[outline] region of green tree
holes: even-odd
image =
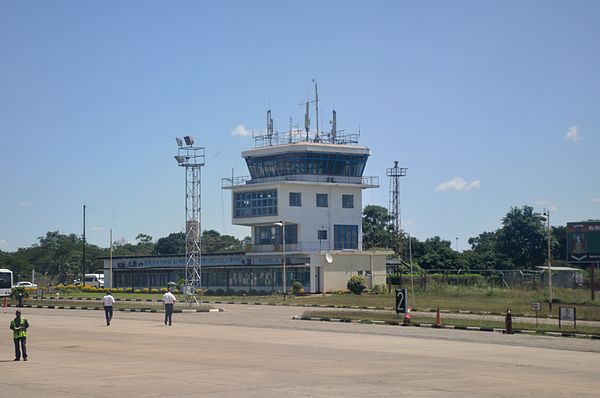
[[[165,237],[158,239],[155,248],[155,254],[161,255],[176,254],[184,254],[186,251],[186,238],[185,233],[181,232],[177,233],[172,233]]]
[[[546,239],[546,235],[543,221],[538,214],[534,213],[533,208],[526,205],[520,208],[518,207],[512,207],[505,217],[502,218],[502,227],[498,233],[498,252],[511,261],[515,268],[532,269],[537,266],[543,265],[545,257],[544,250]]]
[[[241,241],[234,237],[229,235],[222,235],[218,232],[214,230],[205,230],[203,232],[201,241],[202,247],[202,251],[208,253],[217,253],[236,252],[243,251],[243,246]]]
[[[395,238],[393,228],[390,224],[392,218],[389,214],[387,209],[381,206],[375,205],[369,205],[364,208],[362,219],[363,239],[362,241],[364,249],[381,248],[389,248],[394,247]]]
[[[419,265],[425,269],[446,269],[448,270],[465,268],[458,253],[451,248],[451,242],[442,239],[438,236],[426,239],[423,244],[424,250],[424,254],[418,258]]]

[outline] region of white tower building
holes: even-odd
[[[274,133],[270,110],[267,115],[267,134],[255,136],[255,148],[242,152],[251,176],[223,178],[223,188],[232,190],[232,224],[250,226],[252,243],[246,253],[254,265],[282,265],[282,272],[274,275],[274,284],[282,289],[289,289],[294,280],[302,281],[305,291],[316,292],[342,290],[352,274],[363,274],[371,285],[385,283],[385,253],[362,252],[362,189],[378,187],[378,177],[364,177],[363,173],[371,150],[358,144],[358,134],[341,134],[337,131],[334,110],[331,133],[309,132],[308,111],[306,118],[306,131],[292,130],[282,133]],[[306,273],[293,272],[302,268]]]

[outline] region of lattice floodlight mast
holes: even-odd
[[[186,136],[182,138],[175,138],[178,145],[178,153],[175,158],[180,166],[185,168],[185,181],[186,187],[185,191],[186,237],[186,285],[196,289],[201,288],[201,168],[205,163],[205,147],[194,146],[194,138],[190,136]],[[190,292],[185,290],[186,300]]]
[[[388,168],[386,171],[387,176],[390,177],[389,206],[389,211],[395,234],[398,236],[397,245],[398,243],[397,251],[400,255],[400,246],[399,238],[402,226],[401,224],[400,205],[400,177],[406,176],[407,168],[398,167],[398,161],[394,161],[394,168]]]

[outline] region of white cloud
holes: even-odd
[[[7,247],[8,245],[8,241],[4,240],[5,239],[0,239],[0,247]]]
[[[579,133],[578,127],[576,126],[572,126],[574,127],[571,127],[565,136],[565,140],[574,142],[578,141],[582,139],[582,137]]]
[[[27,206],[31,206],[31,202],[27,201],[19,201],[18,203],[17,201],[17,206],[23,207]]]
[[[249,130],[242,124],[238,125],[231,133],[232,136],[237,136],[244,137],[251,136],[252,134],[251,130]]]
[[[598,198],[592,198],[590,202],[594,204],[600,204],[600,197]]]
[[[453,191],[468,191],[480,188],[481,182],[478,180],[474,180],[469,182],[460,177],[457,177],[449,181],[444,182],[439,185],[434,190],[440,192]]]

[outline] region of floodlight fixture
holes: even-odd
[[[185,156],[177,155],[174,156],[174,157],[177,161],[180,164],[184,164],[186,160]]]
[[[189,136],[185,136],[184,138],[186,145],[191,146],[194,144],[194,140],[193,137],[188,135]]]
[[[181,147],[182,147],[183,143],[182,139],[178,137],[175,138],[178,146]]]

